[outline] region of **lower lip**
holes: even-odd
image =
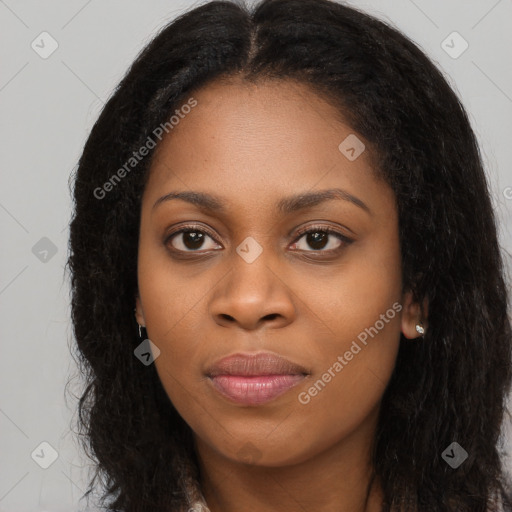
[[[254,406],[263,404],[272,400],[295,386],[306,377],[303,375],[270,375],[248,376],[219,375],[210,378],[216,390],[229,399],[239,404]]]

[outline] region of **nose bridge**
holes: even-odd
[[[263,245],[261,237],[259,242],[254,238],[250,236],[242,241],[236,248],[231,265],[231,270],[229,278],[229,290],[227,290],[233,299],[237,298],[238,301],[248,303],[259,301],[269,301],[275,286],[274,280],[276,279],[275,270],[271,271],[271,262],[275,261],[272,255],[272,250],[267,244]]]
[[[287,286],[279,277],[276,264],[277,259],[268,245],[260,243],[254,238],[249,236],[236,247],[233,257],[230,270],[215,294],[210,307],[211,313],[217,322],[235,321],[247,328],[256,326],[261,320],[268,319],[282,323],[290,321],[294,314],[294,306],[291,294]]]
[[[267,246],[265,249],[255,241],[247,239],[236,248],[237,256],[233,258],[232,269],[230,281],[232,294],[238,293],[240,299],[245,296],[250,301],[251,296],[257,300],[261,300],[271,294],[273,286],[272,282],[275,277],[274,273],[269,269],[270,250]]]

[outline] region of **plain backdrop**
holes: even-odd
[[[2,354],[0,361],[1,390],[0,397],[0,512],[85,510],[85,501],[79,502],[87,483],[87,463],[69,429],[77,402],[65,398],[64,386],[76,369],[69,348],[72,343],[68,282],[64,267],[66,261],[71,201],[67,181],[76,165],[90,130],[106,101],[134,58],[162,26],[184,11],[203,2],[171,0],[130,1],[126,0],[58,0],[41,2],[34,0],[0,0],[0,63],[0,117],[1,161],[0,216],[1,242],[0,307]],[[508,0],[373,0],[347,2],[393,24],[417,43],[440,67],[468,110],[482,149],[500,227],[501,247],[510,273],[512,246],[512,30],[512,2]],[[76,394],[81,390],[78,380],[70,387]]]

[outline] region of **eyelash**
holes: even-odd
[[[318,250],[302,251],[308,253],[318,253],[331,255],[341,251],[346,246],[350,244],[354,241],[341,233],[328,226],[315,225],[298,231],[296,235],[293,244],[297,243],[303,236],[312,233],[320,232],[332,235],[339,239],[343,244],[339,247],[335,249],[325,250]],[[214,242],[220,245],[219,243],[210,231],[199,225],[187,225],[165,237],[164,244],[169,247],[172,238],[183,233],[194,232],[208,235]],[[176,254],[188,254],[201,253],[197,250],[183,251],[179,249],[171,248],[171,251]]]

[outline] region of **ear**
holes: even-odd
[[[136,301],[135,316],[137,321],[141,326],[145,326],[146,325],[143,311],[141,303],[139,294],[137,293],[136,297]]]
[[[428,301],[425,297],[423,304],[423,314],[419,303],[414,301],[412,292],[409,291],[404,294],[402,302],[403,306],[401,321],[401,331],[407,339],[415,339],[423,336],[417,332],[416,325],[421,324],[426,332],[428,325]]]

